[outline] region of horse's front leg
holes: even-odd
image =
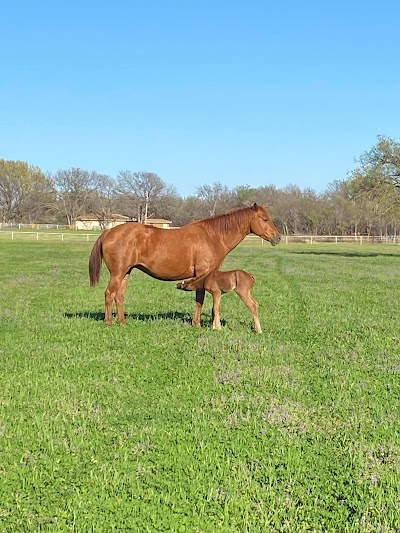
[[[205,291],[204,289],[197,289],[196,292],[196,304],[195,311],[192,323],[195,327],[201,327],[201,318],[203,303],[204,303]]]

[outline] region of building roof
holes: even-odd
[[[146,223],[149,224],[171,224],[172,222],[172,221],[164,219],[148,218],[147,219]]]
[[[110,220],[130,220],[130,217],[125,216],[120,214],[112,214],[106,217],[102,215],[97,215],[93,213],[89,213],[87,214],[83,214],[79,216],[78,216],[76,220],[81,221],[100,221],[105,219]]]

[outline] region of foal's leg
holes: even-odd
[[[110,280],[108,284],[107,288],[105,292],[105,323],[110,326],[112,323],[112,306],[113,302],[116,298],[117,293],[119,290],[124,277],[124,275],[115,275],[111,274]]]
[[[203,303],[204,303],[205,291],[204,289],[197,289],[196,292],[196,304],[194,316],[192,322],[192,324],[196,327],[201,327],[201,318]]]
[[[236,292],[248,308],[253,315],[254,325],[255,331],[258,333],[262,333],[258,312],[258,307],[259,307],[258,303],[252,296],[249,289],[244,289],[236,286]]]
[[[213,316],[213,321],[212,328],[215,330],[220,330],[221,328],[220,317],[220,311],[221,291],[218,289],[212,291],[213,302],[213,306],[212,310]]]
[[[118,290],[115,298],[117,310],[118,318],[120,324],[125,324],[125,318],[123,306],[125,297],[125,294],[127,287],[129,279],[129,273],[124,276],[124,277]]]

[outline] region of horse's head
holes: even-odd
[[[251,233],[253,233],[259,236],[263,239],[270,242],[272,246],[279,243],[281,239],[280,233],[273,222],[267,210],[264,206],[259,206],[255,202],[251,209],[252,209],[254,213],[251,219],[250,229]]]

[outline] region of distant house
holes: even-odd
[[[118,214],[110,214],[109,216],[105,217],[101,215],[98,215],[91,213],[79,215],[75,222],[75,229],[80,230],[98,230],[107,229],[123,224],[131,219],[126,216]]]
[[[165,219],[147,218],[146,224],[149,225],[162,228],[170,228],[172,223],[173,222]]]

